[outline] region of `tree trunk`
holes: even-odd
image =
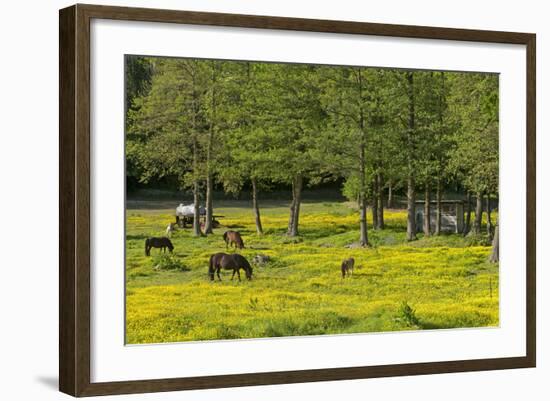
[[[292,231],[291,228],[294,221],[295,207],[294,194],[294,190],[292,190],[292,196],[293,198],[290,205],[289,222],[288,221],[287,235],[291,235],[290,232]]]
[[[463,235],[467,235],[468,234],[470,230],[471,218],[471,210],[472,212],[471,203],[471,194],[469,191],[467,194],[467,200],[466,219],[465,223],[463,227]]]
[[[207,168],[206,177],[206,199],[205,204],[206,212],[204,230],[205,234],[213,234],[213,176],[211,172],[211,165],[212,145],[213,137],[212,128],[209,134],[207,151],[206,170]]]
[[[292,188],[292,193],[293,199],[290,208],[290,214],[287,235],[293,237],[298,236],[299,215],[300,211],[301,200],[301,196],[303,179],[300,173],[293,179]]]
[[[192,144],[193,156],[193,202],[194,206],[193,225],[193,236],[202,236],[200,224],[200,209],[199,186],[198,152],[197,121],[196,121],[198,112],[197,107],[197,93],[195,89],[195,77],[193,74],[192,79],[193,90],[192,115],[192,130],[193,140]]]
[[[366,196],[365,182],[366,178],[365,169],[365,145],[363,142],[360,146],[359,164],[360,163],[359,169],[360,175],[359,205],[360,211],[360,244],[363,248],[369,245],[368,236],[367,215]]]
[[[368,246],[369,242],[368,243],[368,238],[367,213],[366,201],[365,197],[360,195],[360,202],[359,206],[360,210],[360,245],[363,247]]]
[[[440,153],[438,160],[438,165],[436,187],[436,213],[435,230],[434,234],[437,236],[441,235],[442,212],[441,203],[442,194],[441,187],[442,176],[444,169],[444,163],[442,154]],[[444,135],[444,119],[443,115],[444,109],[445,83],[445,73],[440,71],[441,85],[438,98],[438,111],[439,127],[438,134],[436,138],[437,142],[441,141]],[[461,220],[464,218],[461,215]]]
[[[487,234],[489,238],[493,238],[493,228],[491,216],[491,203],[490,196],[491,195],[487,194],[486,198],[486,202],[487,222]]]
[[[206,168],[206,199],[205,204],[206,212],[204,230],[205,234],[213,234],[213,176],[211,170],[211,164],[213,137],[213,122],[210,127],[210,131],[208,135],[207,153]]]
[[[388,193],[387,208],[389,209],[393,208],[393,194],[392,189],[393,191],[392,184],[393,184],[391,180],[390,179],[388,186]]]
[[[377,225],[379,229],[384,229],[384,216],[383,193],[383,181],[382,176],[379,172],[377,175],[377,190],[378,188],[377,197]]]
[[[199,185],[199,181],[195,179],[193,186],[194,209],[193,222],[193,236],[201,236],[202,234],[200,224],[200,208]]]
[[[359,125],[361,136],[361,140],[359,148],[359,171],[360,187],[359,191],[360,223],[360,244],[363,248],[369,246],[368,235],[367,215],[366,182],[366,173],[365,169],[366,159],[365,153],[366,147],[366,139],[365,124],[364,111],[361,103],[359,110],[360,114]],[[361,69],[358,69],[359,89],[359,99],[363,102],[362,90],[363,90]]]
[[[416,239],[415,198],[415,186],[413,162],[414,151],[413,146],[413,136],[415,128],[415,110],[414,83],[413,72],[406,72],[409,86],[409,117],[407,135],[407,170],[408,168],[407,184],[407,240],[411,241]]]
[[[498,225],[498,218],[497,221],[495,225],[495,234],[493,238],[493,249],[491,252],[491,256],[489,256],[489,262],[493,263],[497,263],[499,261],[498,242],[498,234],[499,230]]]
[[[431,209],[430,200],[431,202],[430,193],[430,187],[428,182],[427,181],[425,185],[424,214],[423,227],[424,235],[426,236],[430,236],[431,232],[431,226],[430,228],[431,218]]]
[[[212,174],[208,173],[206,181],[206,212],[205,221],[204,234],[213,234],[213,179]]]
[[[259,206],[257,196],[258,198],[257,185],[256,178],[252,178],[252,205],[254,213],[256,229],[258,235],[262,235],[263,231],[261,222]]]
[[[415,202],[416,200],[415,195],[414,178],[410,174],[407,181],[407,240],[411,241],[416,239],[416,230],[415,207]]]
[[[216,71],[215,64],[212,64],[211,87],[211,110],[210,123],[208,135],[206,170],[207,179],[206,180],[206,212],[204,232],[206,234],[213,234],[213,185],[212,162],[213,151],[212,153],[216,126]]]
[[[437,236],[441,234],[441,219],[442,215],[441,204],[441,180],[439,179],[437,180],[436,195],[436,214],[435,229],[435,233],[433,233]]]
[[[372,185],[372,189],[371,193],[372,193],[371,199],[372,219],[373,229],[376,230],[379,228],[378,225],[378,199],[377,201],[378,190],[376,177],[374,177],[373,180]]]
[[[303,179],[301,175],[297,178],[296,187],[296,204],[294,216],[294,224],[293,222],[294,234],[292,235],[298,236],[299,219],[301,203],[302,188],[303,184]]]
[[[193,227],[193,236],[201,236],[200,217],[200,205],[199,190],[198,167],[198,146],[196,137],[193,142],[193,172],[194,176],[193,187],[194,210]]]
[[[481,233],[482,216],[483,212],[482,197],[481,193],[477,193],[476,196],[476,201],[475,216],[474,223],[472,228],[472,232],[475,236]]]
[[[497,220],[494,231],[494,235],[492,243],[492,251],[489,260],[491,263],[495,263],[499,262],[499,227],[498,220]]]

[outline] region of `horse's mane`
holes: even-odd
[[[243,263],[244,267],[251,270],[252,272],[252,268],[250,264],[247,259],[243,256],[239,254],[232,254],[230,255],[236,262],[237,260],[242,263]]]
[[[245,263],[246,267],[250,269],[251,271],[252,269],[252,268],[250,264],[247,259],[243,257],[243,262]]]

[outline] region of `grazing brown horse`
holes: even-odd
[[[234,244],[235,248],[242,249],[244,248],[244,243],[241,236],[239,232],[230,230],[225,232],[224,231],[223,238],[226,244],[226,249],[230,246]]]
[[[151,248],[159,248],[164,252],[165,252],[167,247],[171,253],[175,247],[173,245],[169,238],[165,237],[153,237],[151,238],[146,239],[145,244],[145,252],[146,256],[150,256],[150,252]]]
[[[241,281],[240,273],[240,269],[244,270],[248,280],[252,279],[252,268],[248,261],[242,255],[236,254],[217,253],[212,255],[211,254],[209,265],[209,275],[211,280],[214,281],[214,274],[216,274],[219,281],[221,281],[220,272],[221,269],[228,270],[233,270],[231,280],[233,280],[236,272],[237,273],[239,281]]]
[[[342,278],[345,278],[347,274],[348,277],[353,275],[353,273],[354,265],[355,261],[353,257],[344,260],[341,265]]]

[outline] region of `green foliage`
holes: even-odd
[[[360,193],[361,187],[360,182],[360,178],[356,175],[350,175],[345,181],[342,188],[342,194],[350,201],[358,201]]]
[[[399,307],[398,312],[398,319],[400,319],[405,322],[408,326],[416,327],[420,325],[420,323],[416,315],[415,311],[406,301],[402,301]]]
[[[450,102],[452,117],[456,122],[457,128],[454,132],[453,139],[454,146],[451,151],[450,169],[468,191],[477,194],[498,194],[499,129],[498,118],[498,76],[493,74],[455,74],[450,82],[452,86],[452,92]]]
[[[192,182],[213,173],[228,192],[237,192],[253,177],[264,183],[277,182],[290,183],[299,173],[313,185],[327,180],[363,174],[362,180],[368,183],[373,175],[382,172],[386,180],[398,185],[411,168],[421,182],[435,179],[457,180],[470,191],[496,193],[498,182],[498,76],[491,74],[389,70],[385,69],[180,59],[150,58],[127,56],[126,63],[128,111],[127,120],[127,158],[130,173],[146,183],[155,178],[175,177],[182,186],[190,187]],[[415,133],[407,138],[410,95],[414,100]],[[410,88],[406,77],[412,77],[414,84]]]
[[[153,255],[151,262],[153,269],[160,270],[170,270],[185,271],[190,270],[176,257],[170,253],[159,252]]]
[[[135,56],[125,56],[125,74],[126,96],[126,107],[128,111],[135,106],[134,101],[137,97],[146,95],[151,86],[151,79],[154,69],[154,63],[151,58]]]

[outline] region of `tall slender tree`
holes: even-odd
[[[293,237],[299,235],[299,221],[303,187],[309,178],[316,175],[319,169],[319,162],[314,147],[317,142],[314,137],[324,130],[326,116],[320,104],[320,88],[318,84],[317,75],[319,67],[311,65],[275,64],[269,64],[265,66],[270,79],[266,80],[266,91],[271,95],[263,99],[269,102],[269,107],[264,107],[267,116],[267,122],[270,126],[265,128],[271,134],[271,145],[270,154],[277,167],[272,176],[272,180],[291,185],[291,198],[287,235]]]
[[[473,235],[481,233],[481,227],[483,211],[483,199],[486,193],[498,193],[498,76],[493,74],[482,74],[471,73],[467,74],[456,74],[453,79],[454,91],[452,100],[455,118],[459,120],[459,126],[455,133],[455,145],[451,155],[452,168],[460,179],[462,186],[470,193],[474,194],[476,199],[475,208],[475,217],[470,231]]]
[[[150,91],[144,96],[135,99],[136,108],[128,113],[128,135],[133,138],[127,152],[127,158],[134,161],[142,166],[140,180],[145,183],[155,177],[175,176],[182,188],[191,188],[193,193],[194,214],[193,233],[197,236],[201,235],[200,220],[200,192],[204,176],[204,140],[208,133],[208,124],[206,120],[206,95],[209,85],[207,68],[203,62],[189,59],[158,59],[155,63],[155,73],[151,81]]]
[[[414,72],[408,71],[404,73],[407,84],[406,89],[408,106],[406,124],[405,130],[406,134],[406,144],[405,149],[407,164],[407,232],[406,237],[408,241],[416,240],[416,230],[417,232],[416,221],[415,207],[416,201],[416,189],[415,184],[416,172],[415,168],[416,146],[416,108],[415,87]]]
[[[337,70],[323,69],[323,106],[330,118],[325,143],[324,161],[330,164],[330,169],[346,178],[345,191],[349,197],[357,200],[359,212],[359,242],[361,246],[368,246],[367,206],[370,201],[373,212],[373,224],[375,228],[383,228],[383,174],[387,164],[398,162],[393,153],[396,147],[394,143],[396,138],[394,129],[395,107],[390,101],[394,78],[388,70],[349,67]]]

